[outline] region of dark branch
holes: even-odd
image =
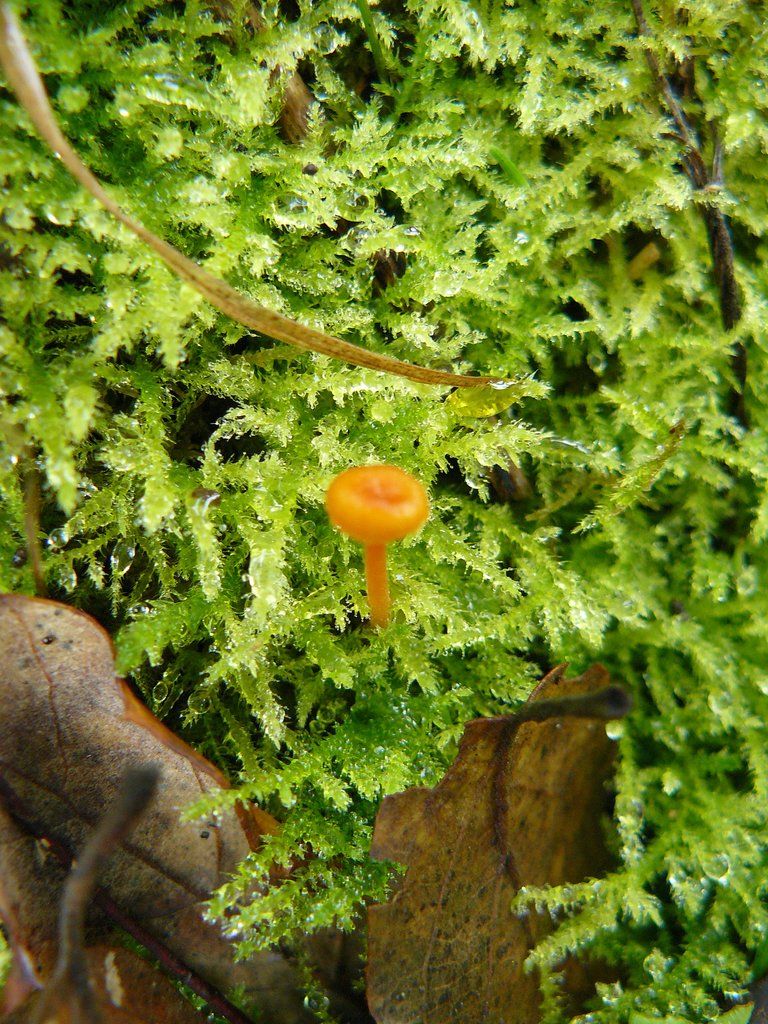
[[[740,321],[742,313],[740,294],[735,272],[733,244],[727,218],[716,204],[716,195],[723,182],[723,153],[716,127],[710,122],[708,126],[714,145],[713,170],[708,169],[697,134],[688,121],[668,77],[663,72],[651,45],[653,34],[644,13],[642,0],[631,0],[639,37],[643,40],[646,59],[657,86],[676,129],[675,134],[685,148],[682,163],[686,175],[700,195],[698,203],[706,228],[723,327],[729,331]],[[739,341],[730,360],[739,391],[732,395],[733,413],[746,428],[748,424],[744,401],[747,373],[747,353],[743,343]]]
[[[85,919],[89,904],[93,896],[98,874],[117,843],[130,830],[155,793],[159,772],[153,765],[131,770],[126,774],[115,802],[102,819],[88,841],[81,855],[72,868],[65,883],[59,914],[59,944],[57,962],[36,1009],[35,1020],[41,1024],[54,1019],[76,1020],[82,1024],[100,1024],[103,1020],[91,983],[86,950]]]

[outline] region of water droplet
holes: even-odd
[[[179,84],[168,72],[154,74],[154,78],[158,81],[166,85],[170,89],[176,91],[179,89]]]
[[[153,700],[158,704],[162,703],[167,699],[169,692],[169,687],[165,681],[160,681],[153,687],[152,694]]]
[[[571,439],[560,437],[552,438],[552,443],[559,446],[573,448],[584,454],[591,454],[591,449],[586,445],[580,442]]]
[[[97,486],[92,481],[82,480],[78,486],[78,492],[84,501],[90,498],[98,492]],[[92,321],[95,318],[91,317]]]
[[[306,1009],[315,1012],[328,1009],[329,1004],[329,998],[323,994],[316,993],[306,995],[303,1002]]]
[[[51,532],[46,541],[46,546],[53,551],[57,551],[64,547],[69,541],[67,529],[62,527]]]
[[[58,574],[58,582],[66,591],[70,593],[76,590],[78,582],[77,574],[72,570],[67,571],[65,570]]]
[[[210,708],[211,704],[208,694],[201,690],[191,694],[188,700],[187,705],[189,711],[192,715],[197,716],[205,714]]]
[[[364,241],[371,236],[371,232],[362,225],[357,225],[348,231],[348,237],[353,241],[357,243]]]
[[[364,194],[355,191],[348,193],[347,200],[348,205],[355,209],[359,209],[368,206],[369,202],[369,197]]]
[[[337,30],[334,26],[327,23],[321,23],[317,28],[315,34],[314,39],[317,50],[320,54],[327,55],[333,53],[342,45],[346,42],[346,34]]]
[[[121,541],[116,543],[111,554],[110,563],[112,571],[116,576],[121,576],[126,573],[130,567],[135,556],[135,547],[130,543],[126,541]]]
[[[605,727],[606,735],[613,740],[619,740],[623,737],[625,729],[623,721],[609,721]]]
[[[421,235],[420,229],[414,226],[409,226],[404,229],[404,234],[412,237]]]

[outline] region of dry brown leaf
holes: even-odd
[[[90,947],[87,951],[88,964],[98,1003],[109,1024],[202,1024],[206,1015],[197,1012],[187,1000],[183,998],[175,986],[149,963],[130,950],[104,944]]]
[[[36,991],[3,1021],[7,1024],[144,1024],[202,1024],[202,1018],[167,979],[132,952],[107,945],[86,949],[85,920],[103,864],[121,838],[127,834],[155,795],[159,771],[144,766],[126,774],[117,800],[101,820],[66,879],[58,912],[58,945],[56,962],[46,981],[44,990]],[[15,868],[13,880],[25,887],[23,910],[18,889],[9,916],[5,914],[5,924],[13,936],[15,953],[19,953],[17,927],[20,916],[34,914],[38,902],[48,918],[52,908],[52,893],[61,890],[60,877],[46,879],[40,876],[59,866],[49,859],[44,866],[35,864],[29,843],[21,843],[6,864]],[[4,834],[11,836],[15,827],[11,821]],[[29,855],[26,866],[18,860],[25,852]],[[37,925],[43,919],[37,913]]]
[[[456,761],[435,789],[417,788],[385,798],[377,818],[371,855],[408,865],[402,885],[388,904],[376,906],[369,911],[368,1004],[380,1024],[533,1024],[539,1019],[538,979],[523,970],[524,959],[536,941],[552,927],[549,918],[530,913],[515,917],[509,908],[519,887],[572,882],[603,873],[609,861],[599,826],[605,803],[604,783],[611,771],[613,746],[601,721],[582,716],[618,717],[629,708],[618,687],[603,691],[609,679],[603,666],[594,666],[578,678],[566,679],[564,665],[551,672],[534,691],[522,714],[529,716],[561,710],[559,718],[521,723],[519,715],[477,720],[467,724]],[[584,696],[566,716],[558,698]]]
[[[427,384],[460,387],[477,387],[497,382],[496,378],[453,374],[416,365],[372,352],[304,325],[257,304],[222,280],[212,275],[122,209],[80,159],[59,128],[42,81],[15,16],[8,3],[0,3],[0,60],[10,85],[41,136],[73,176],[113,216],[150,247],[175,273],[200,293],[213,305],[236,321],[272,338],[357,365],[389,373]]]
[[[204,902],[266,833],[278,830],[272,817],[251,806],[221,815],[214,823],[179,822],[179,813],[205,793],[227,784],[217,769],[162,726],[115,676],[110,638],[92,618],[63,604],[15,595],[0,595],[0,648],[4,653],[2,688],[4,719],[0,739],[0,796],[13,817],[13,828],[0,835],[0,908],[27,968],[16,972],[17,979],[33,976],[60,893],[55,881],[44,889],[43,903],[31,902],[26,875],[31,836],[41,839],[56,852],[81,850],[106,807],[113,801],[128,765],[157,764],[163,776],[157,797],[127,839],[115,850],[103,872],[98,906],[111,906],[110,917],[131,921],[213,987],[225,991],[239,984],[274,1024],[307,1020],[293,968],[278,954],[265,953],[246,963],[233,964],[231,945],[218,926],[203,919]]]
[[[168,979],[135,953],[123,948],[104,944],[90,947],[86,952],[89,973],[95,992],[97,1010],[101,1024],[204,1024],[206,1018],[185,999]],[[2,1024],[38,1024],[43,993],[35,992],[24,1004],[2,1019]],[[46,1016],[44,1024],[87,1024],[81,1020],[74,1020],[63,1010],[53,1016]]]

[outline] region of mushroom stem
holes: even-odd
[[[377,628],[384,628],[389,622],[391,603],[387,575],[386,552],[386,544],[380,543],[370,543],[364,546],[365,567],[367,586],[367,593],[370,610],[370,624]]]
[[[386,543],[404,538],[421,527],[429,515],[428,497],[421,483],[405,471],[390,465],[353,466],[340,474],[329,485],[326,495],[326,509],[331,522],[346,534],[364,545],[364,551],[371,625],[375,628],[385,627],[389,623],[391,605],[386,571]]]

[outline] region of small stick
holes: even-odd
[[[24,529],[27,554],[30,561],[35,587],[36,597],[47,597],[47,589],[43,567],[42,556],[39,533],[40,529],[40,518],[41,498],[40,475],[31,452],[27,450],[22,458],[22,478],[24,513]]]
[[[632,710],[633,702],[631,696],[622,686],[611,685],[586,694],[575,694],[529,701],[510,714],[489,717],[484,721],[493,722],[506,722],[514,729],[523,724],[530,722],[542,722],[559,717],[591,718],[608,721],[625,717]]]
[[[697,141],[689,126],[687,121],[668,80],[661,70],[658,61],[649,44],[645,43],[644,49],[647,61],[659,89],[674,120],[681,140],[688,149],[698,153],[698,146]],[[645,16],[641,0],[631,0],[639,35],[646,40],[653,39],[653,34]]]
[[[75,862],[66,881],[60,907],[58,956],[54,970],[46,986],[35,1015],[35,1024],[45,1024],[50,1020],[59,1019],[59,1010],[64,1010],[66,1018],[84,1024],[101,1024],[103,1017],[98,1007],[90,979],[85,940],[85,916],[94,891],[99,872],[121,838],[131,829],[150,801],[156,789],[159,771],[154,765],[128,770],[115,802],[101,820],[89,839],[79,860]]]
[[[714,125],[709,125],[714,141],[713,172],[708,171],[698,138],[689,123],[667,77],[662,71],[657,58],[650,45],[653,34],[644,13],[642,0],[631,0],[639,35],[644,41],[644,50],[647,62],[677,130],[677,136],[686,149],[683,162],[686,175],[697,190],[705,195],[721,186],[723,181],[723,151]],[[742,314],[741,302],[734,264],[734,250],[727,217],[717,206],[705,201],[699,203],[707,234],[723,327],[728,332],[740,321]],[[747,375],[747,353],[743,342],[739,342],[732,353],[731,364],[740,390],[732,398],[733,413],[746,428],[748,421],[744,400]]]

